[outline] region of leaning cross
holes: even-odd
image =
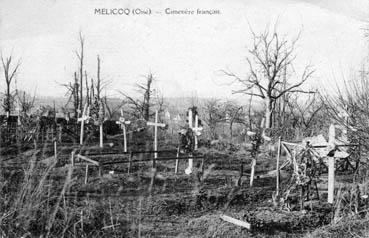
[[[118,119],[120,120],[115,123],[120,125],[120,126],[123,131],[124,141],[124,152],[127,152],[127,144],[126,129],[126,125],[128,125],[132,122],[128,121],[127,122],[123,116],[123,109],[121,109],[121,117]]]
[[[80,140],[80,145],[84,144],[83,143],[83,139],[84,125],[85,121],[88,121],[86,122],[87,124],[90,117],[87,115],[86,114],[86,106],[85,104],[82,115],[79,119],[78,117],[78,120],[76,121],[81,122]]]
[[[158,127],[162,127],[163,128],[167,125],[163,123],[158,123],[158,111],[156,111],[155,114],[155,122],[147,122],[147,125],[150,126],[154,126],[154,155],[154,159],[158,158],[157,157],[158,138]],[[155,160],[153,161],[153,167],[155,164]]]

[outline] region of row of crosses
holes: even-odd
[[[194,139],[194,151],[198,150],[198,136],[200,136],[203,129],[201,125],[201,122],[198,117],[196,107],[188,109],[188,128],[193,131]],[[160,123],[159,121],[158,110],[155,113],[155,122],[149,122],[151,121],[146,122],[146,126],[154,126],[154,159],[158,159],[158,128],[166,128],[166,123]],[[123,109],[120,109],[120,116],[118,121],[116,121],[123,133],[124,145],[124,152],[127,152],[127,126],[131,124],[131,121],[127,120],[124,116]],[[87,125],[91,119],[95,119],[90,116],[90,108],[86,105],[85,105],[82,113],[78,120],[81,124],[80,139],[80,144],[83,145],[84,126],[85,122]],[[103,120],[99,120],[98,123],[100,127],[100,147],[103,147]],[[185,170],[185,174],[191,174],[193,171],[193,159],[189,159],[188,166]],[[102,105],[99,108],[99,119],[103,118],[102,111]],[[199,126],[199,120],[200,124]]]
[[[194,146],[194,150],[195,152],[198,148],[198,136],[200,136],[203,129],[201,125],[199,125],[199,119],[196,110],[196,108],[190,108],[188,111],[188,125],[189,129],[193,131],[195,144]],[[158,111],[156,111],[155,114],[155,121],[153,122],[148,121],[146,124],[148,126],[153,126],[154,128],[154,159],[158,159],[158,128],[165,128],[167,124],[163,123],[160,123],[158,119]],[[119,124],[121,129],[122,129],[124,141],[124,152],[127,152],[127,138],[126,134],[127,129],[126,126],[130,125],[131,121],[126,120],[126,119],[123,114],[123,109],[121,109],[121,115],[119,119],[120,120],[115,123]],[[187,174],[191,174],[193,171],[193,159],[189,159],[188,162],[188,166],[185,170],[186,175]],[[192,115],[195,114],[195,117]],[[192,112],[194,111],[195,113]]]

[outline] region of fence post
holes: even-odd
[[[71,165],[74,166],[75,160],[74,162],[75,151],[72,151],[71,154]]]
[[[177,156],[175,167],[175,174],[177,174],[178,173],[179,159],[178,160],[180,149],[178,145],[177,151],[176,158]]]
[[[130,151],[129,160],[128,173],[129,175],[131,171],[132,161],[133,153],[131,152]]]
[[[281,137],[279,137],[278,142],[278,149],[277,156],[276,173],[276,196],[280,195],[279,194],[280,175],[279,164],[280,160],[281,148]]]

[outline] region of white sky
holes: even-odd
[[[96,54],[102,57],[102,77],[113,82],[108,92],[109,96],[118,96],[117,89],[130,93],[134,83],[142,81],[142,75],[152,72],[158,81],[157,86],[167,97],[197,95],[201,97],[230,97],[233,86],[223,85],[230,80],[219,74],[219,70],[227,68],[243,76],[246,72],[245,57],[251,38],[248,26],[248,21],[256,32],[263,30],[267,23],[272,23],[279,17],[279,32],[294,35],[302,28],[302,35],[297,48],[297,58],[294,64],[297,69],[311,62],[317,70],[307,86],[332,89],[332,83],[353,70],[359,70],[364,57],[368,55],[367,39],[364,38],[364,29],[368,18],[369,4],[367,0],[241,0],[237,1],[213,0],[195,1],[197,0],[145,1],[114,0],[106,1],[36,0],[0,0],[0,49],[5,56],[13,52],[14,57],[22,57],[22,63],[17,79],[17,87],[33,92],[36,88],[38,94],[48,96],[63,96],[66,90],[57,84],[71,81],[73,73],[78,67],[74,50],[78,49],[78,33],[81,29],[86,39],[86,67],[91,78],[96,76]],[[147,16],[94,16],[94,8],[122,8],[147,7],[163,13]],[[164,9],[168,7],[174,9],[219,9],[222,15],[204,16],[174,16],[164,15]],[[1,92],[4,84],[0,81]]]

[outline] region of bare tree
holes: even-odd
[[[80,48],[80,52],[76,52],[77,57],[79,61],[79,105],[78,105],[80,110],[82,110],[83,106],[83,75],[84,57],[84,48],[85,40],[83,34],[82,36],[82,32],[80,32],[79,35]]]
[[[12,64],[12,59],[13,61],[12,55],[9,56],[4,59],[3,55],[1,55],[2,64],[4,72],[4,76],[6,85],[5,99],[4,100],[3,107],[6,114],[8,118],[10,116],[10,112],[13,106],[14,97],[14,93],[12,92],[11,91],[11,84],[13,81],[16,75],[18,69],[20,65],[20,61],[18,60],[14,67]]]
[[[290,127],[288,128],[293,128],[297,129],[301,132],[303,132],[303,136],[311,136],[315,132],[319,132],[323,123],[320,120],[320,115],[325,106],[318,94],[312,94],[307,97],[302,99],[296,96],[290,97],[286,103],[288,106],[288,112],[289,116],[285,122],[283,126],[285,128]],[[325,118],[323,120],[327,121]]]
[[[349,83],[345,82],[343,90],[339,89],[337,91],[337,95],[324,95],[323,100],[327,109],[330,121],[347,128],[348,131],[352,138],[351,139],[358,141],[365,149],[369,149],[368,143],[369,141],[369,123],[368,125],[369,117],[369,80],[368,73],[360,74],[360,77],[353,78]]]
[[[95,84],[91,79],[91,93],[93,96],[93,101],[91,109],[91,114],[95,119],[95,121],[99,120],[101,123],[103,120],[103,118],[101,118],[102,113],[105,116],[105,109],[108,109],[109,116],[111,116],[111,112],[110,109],[107,104],[107,98],[105,94],[105,98],[101,96],[102,92],[107,86],[110,83],[107,81],[102,79],[101,76],[101,59],[99,55],[97,55],[97,79]],[[104,113],[101,112],[102,111],[104,111]],[[94,86],[95,85],[95,88],[93,88]],[[99,110],[100,114],[99,116]]]
[[[21,92],[19,92],[17,93],[19,104],[20,102],[20,112],[24,115],[28,114],[34,106],[35,105],[35,101],[36,97],[35,94],[32,96],[28,95],[27,96],[25,91]]]
[[[224,105],[224,110],[226,114],[227,117],[225,118],[227,123],[229,123],[230,137],[232,140],[233,136],[233,127],[234,123],[238,123],[245,124],[245,115],[243,109],[243,107],[238,105],[236,102],[231,101],[227,101]]]
[[[212,98],[214,99],[209,99],[205,102],[204,107],[204,121],[208,127],[209,128],[210,136],[211,139],[216,139],[217,137],[216,129],[218,124],[223,121],[224,121],[225,115],[224,108],[221,104],[219,99],[218,99]]]
[[[137,91],[143,96],[142,100],[133,98],[124,93],[121,92],[125,97],[133,112],[133,116],[137,118],[138,119],[144,119],[148,121],[150,117],[150,109],[153,105],[152,98],[153,90],[152,86],[154,79],[152,73],[149,73],[146,77],[146,82],[143,84],[136,84],[137,88],[138,88]]]
[[[228,70],[221,71],[234,79],[234,82],[240,83],[243,89],[235,90],[232,93],[241,93],[258,97],[264,101],[265,105],[265,120],[266,118],[265,128],[272,128],[272,117],[275,101],[287,93],[300,92],[305,93],[309,92],[300,89],[300,86],[309,79],[313,72],[310,65],[306,66],[301,76],[301,78],[298,83],[290,84],[286,83],[286,87],[282,89],[279,85],[283,83],[283,75],[288,67],[292,67],[292,63],[296,57],[295,54],[295,47],[296,43],[299,38],[299,34],[295,39],[291,41],[279,36],[275,29],[272,34],[267,27],[266,30],[260,34],[256,34],[251,30],[253,40],[253,44],[249,51],[250,56],[247,59],[249,75],[245,78],[242,78],[233,73]]]

